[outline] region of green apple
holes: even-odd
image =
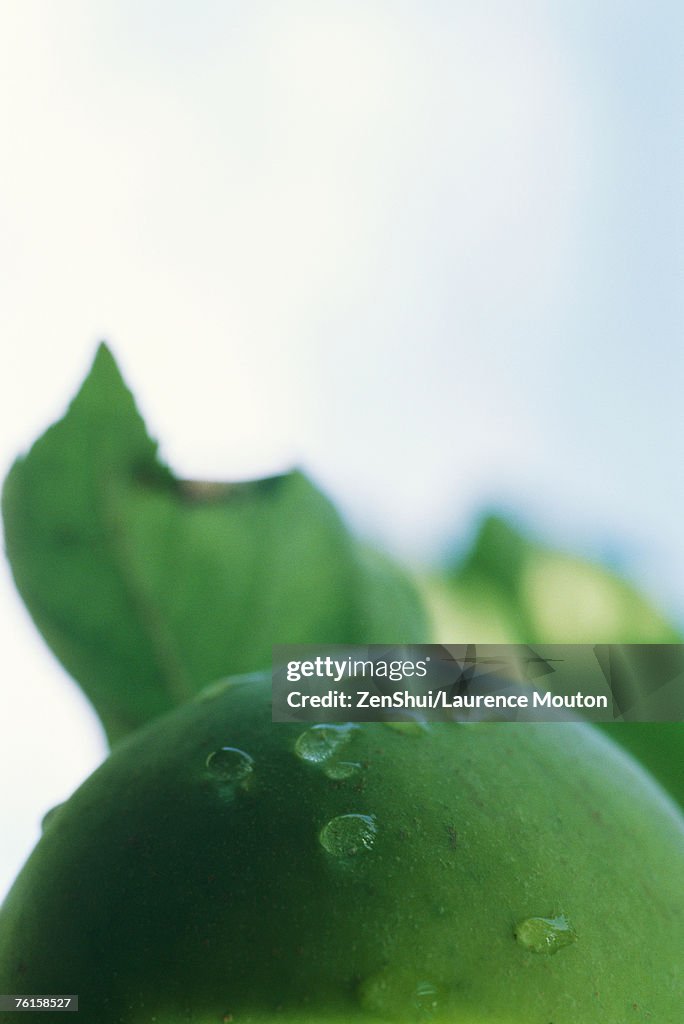
[[[684,807],[684,722],[631,723],[620,722],[601,725],[602,730],[625,748],[651,771],[665,789]]]
[[[220,684],[122,742],[99,770],[52,816],[0,914],[0,992],[78,993],[81,1021],[91,1024],[212,1024],[426,1022],[433,1024],[680,1024],[684,995],[684,822],[674,806],[630,757],[590,727],[573,724],[300,725],[271,723],[269,678],[245,677]]]

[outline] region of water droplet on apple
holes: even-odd
[[[324,772],[329,779],[336,780],[341,780],[349,778],[355,775],[361,771],[361,764],[349,761],[332,761],[324,766]]]
[[[371,976],[362,982],[358,991],[359,1000],[363,1010],[371,1014],[376,1014],[380,1016],[386,1016],[394,1010],[393,1004],[392,989],[387,971]]]
[[[222,783],[236,784],[245,782],[253,772],[254,762],[250,755],[237,748],[231,747],[223,747],[210,754],[206,761],[206,767],[214,779]]]
[[[304,761],[315,764],[322,764],[328,760],[352,739],[353,732],[358,728],[353,723],[336,725],[322,724],[312,726],[300,735],[295,744],[295,753]]]
[[[388,968],[366,979],[360,986],[358,995],[362,1008],[368,1013],[387,1019],[407,1021],[429,1021],[437,1010],[439,999],[437,987],[429,980],[422,980],[417,983],[402,973]]]
[[[429,726],[427,722],[417,719],[413,721],[390,721],[383,723],[396,731],[405,735],[420,737],[425,736],[429,731]]]
[[[41,822],[41,831],[44,833],[49,826],[51,825],[59,811],[64,805],[63,803],[59,803],[48,810],[43,816]]]
[[[516,926],[515,936],[518,943],[531,952],[550,955],[554,954],[560,949],[573,943],[577,940],[577,934],[566,917],[562,914],[552,918],[532,917],[524,920]]]
[[[427,1015],[431,1014],[437,1009],[438,1003],[438,990],[430,981],[421,981],[416,987],[414,997],[414,1002],[417,1010],[423,1015]]]
[[[320,832],[319,837],[321,844],[327,852],[337,857],[352,857],[371,850],[374,844],[378,829],[373,816],[358,814],[345,814],[331,819]]]

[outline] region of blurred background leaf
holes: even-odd
[[[487,515],[481,522],[471,549],[462,558],[446,559],[443,572],[424,579],[424,594],[431,613],[437,642],[614,644],[682,643],[682,635],[662,611],[655,607],[637,588],[604,567],[556,550],[540,543],[499,515]],[[684,723],[668,723],[611,723],[596,725],[640,759],[684,807]]]
[[[553,643],[678,643],[682,636],[665,614],[628,582],[604,567],[551,548],[518,529],[500,515],[487,515],[481,522],[472,547],[463,558],[447,559],[442,573],[433,583],[436,589],[443,588],[453,607],[453,621],[443,625],[452,635],[443,642],[454,642],[453,630],[467,624],[469,642],[475,642],[486,632],[488,642]]]

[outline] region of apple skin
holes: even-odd
[[[633,760],[595,730],[579,724],[439,724],[404,730],[375,722],[332,733],[340,746],[327,761],[306,760],[306,725],[271,723],[269,676],[228,681],[127,739],[52,817],[0,913],[0,992],[78,993],[83,1024],[206,1023],[233,1020],[238,1024],[407,1021],[458,1024],[680,1024],[684,995],[681,963],[684,946],[684,821],[675,807]],[[538,927],[535,918],[568,922],[563,942],[539,953],[520,940]],[[207,758],[228,747],[228,779]],[[63,1016],[44,1012],[42,1022]]]
[[[627,750],[650,771],[671,796],[684,808],[684,722],[648,722],[642,723],[626,722],[604,723],[598,727]]]

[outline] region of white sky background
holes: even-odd
[[[245,477],[301,463],[321,481],[357,526],[409,557],[433,555],[441,544],[469,537],[476,510],[489,503],[506,507],[556,541],[621,563],[684,620],[682,329],[682,12],[681,4],[580,0],[564,3],[507,2],[203,2],[0,0],[0,471],[63,409],[87,369],[98,338],[109,340],[163,453],[177,471],[190,476]],[[0,693],[0,896],[31,847],[41,813],[68,794],[105,753],[96,720],[36,636],[3,568],[0,583],[3,683]]]

